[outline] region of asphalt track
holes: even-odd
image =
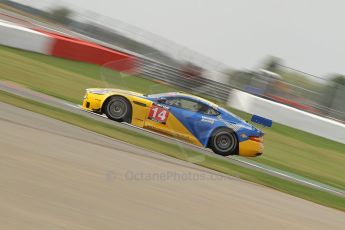
[[[345,197],[345,191],[339,189],[314,180],[309,179],[292,173],[274,168],[251,160],[250,159],[236,156],[226,158],[216,155],[209,150],[202,148],[200,148],[190,144],[152,132],[134,127],[124,123],[117,123],[97,114],[85,112],[81,110],[79,105],[75,105],[60,99],[59,99],[40,93],[24,88],[12,82],[8,82],[0,81],[0,90],[20,96],[43,103],[59,108],[94,119],[116,126],[133,130],[134,131],[143,133],[152,137],[166,142],[175,143],[180,146],[180,151],[184,151],[186,149],[190,149],[201,152],[203,154],[228,160],[235,164],[260,171],[280,178],[298,183],[310,187],[330,193],[340,196]],[[191,159],[193,162],[195,159]]]
[[[0,229],[140,229],[291,229],[342,229],[345,225],[345,213],[288,195],[269,188],[220,174],[204,168],[157,153],[152,152],[41,115],[5,104],[0,102],[0,155],[1,159],[0,164]]]

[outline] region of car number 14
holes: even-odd
[[[149,114],[148,118],[152,120],[154,120],[158,122],[164,123],[166,122],[169,115],[169,111],[161,107],[155,106],[153,106],[150,111]]]

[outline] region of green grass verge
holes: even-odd
[[[181,160],[192,162],[198,165],[218,171],[235,177],[250,181],[264,185],[292,195],[330,207],[345,211],[345,198],[340,197],[291,182],[262,173],[254,170],[241,167],[222,159],[204,155],[198,152],[186,149],[182,149],[180,145],[165,142],[124,128],[116,127],[106,123],[89,118],[67,111],[34,101],[0,91],[0,101],[25,109],[51,117],[82,128],[136,145],[147,149],[162,153]]]
[[[76,103],[80,103],[86,88],[95,87],[115,87],[145,93],[158,93],[176,90],[174,88],[141,78],[120,73],[104,68],[100,66],[62,59],[53,57],[0,46],[0,79],[14,81],[35,90],[63,99]]]
[[[175,91],[178,89],[138,77],[121,74],[99,66],[95,65],[61,59],[43,55],[0,46],[0,79],[13,81],[35,90],[76,103],[80,103],[86,88],[95,87],[111,87],[127,89],[144,93],[154,93],[171,91]],[[345,189],[345,151],[345,145],[279,124],[275,124],[271,129],[266,129],[265,144],[265,151],[264,155],[254,160],[268,165],[274,167],[292,172],[311,179],[343,189]],[[233,112],[248,120],[249,115],[232,109]]]

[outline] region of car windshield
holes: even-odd
[[[168,92],[170,93],[165,93],[151,94],[143,95],[149,98],[164,98],[178,95],[178,93],[176,92]]]

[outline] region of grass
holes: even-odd
[[[164,142],[127,129],[118,127],[98,121],[70,112],[37,102],[0,91],[0,101],[25,109],[51,117],[92,131],[133,144],[151,150],[165,154],[181,160],[189,161],[204,167],[212,169],[235,177],[234,179],[239,178],[261,184],[298,197],[323,205],[345,211],[345,198],[340,197],[324,192],[307,187],[250,169],[244,168],[233,164],[225,160],[201,154],[201,153],[186,149],[182,151],[181,147],[175,144]]]
[[[146,93],[157,93],[175,90],[173,88],[154,82],[125,74],[118,73],[102,67],[95,65],[55,58],[49,56],[17,50],[0,46],[0,67],[1,71],[0,79],[13,81],[21,84],[38,91],[60,98],[76,103],[80,103],[81,98],[85,93],[85,88],[96,87],[116,87]]]
[[[295,173],[302,176],[322,182],[341,189],[345,189],[345,169],[344,165],[345,161],[345,145],[340,143],[293,128],[280,124],[274,123],[273,127],[265,130],[265,150],[263,155],[257,158],[253,158],[253,160],[276,168]],[[240,116],[248,120],[250,119],[250,115],[239,111],[234,111]]]
[[[66,60],[43,55],[0,46],[0,79],[13,81],[35,90],[60,98],[76,103],[80,103],[86,88],[95,87],[111,87],[127,89],[144,93],[154,93],[170,91],[176,91],[176,88],[161,84],[138,77],[122,74],[94,65]],[[266,129],[265,144],[265,151],[264,155],[253,160],[281,169],[286,170],[345,190],[345,150],[345,145],[292,128],[279,124],[275,124],[271,129]],[[233,110],[232,111],[245,119],[249,119],[249,114]]]

